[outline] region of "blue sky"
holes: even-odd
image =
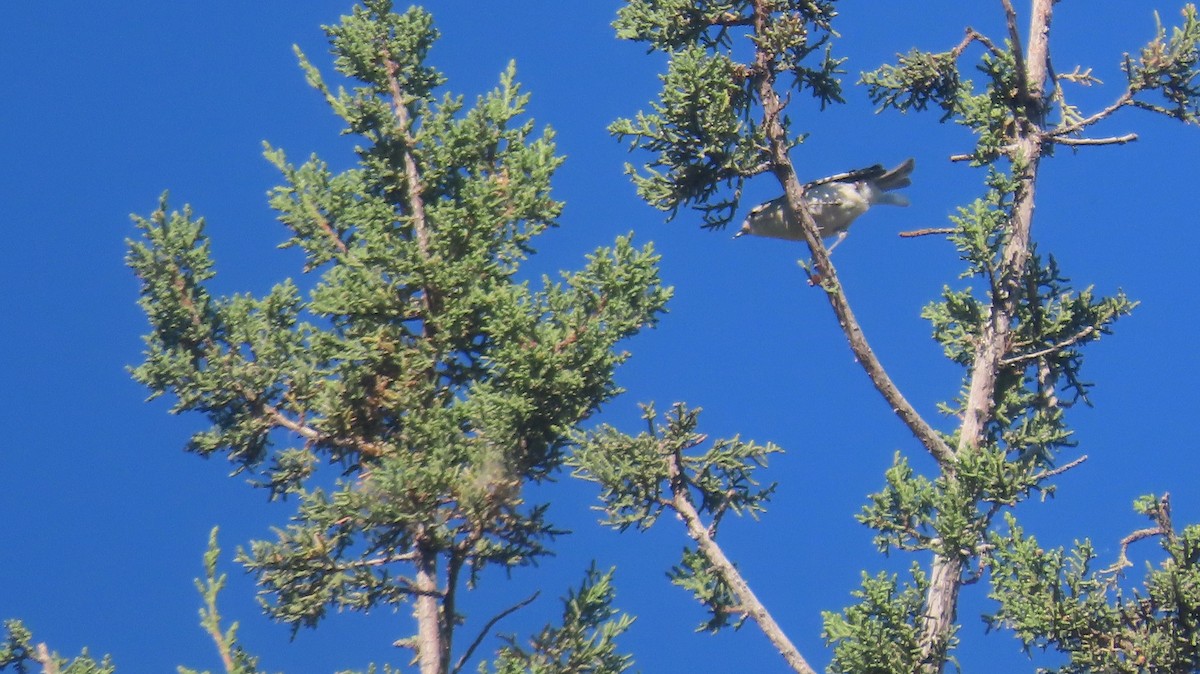
[[[229,580],[222,611],[242,623],[244,643],[273,671],[325,672],[406,658],[388,644],[409,629],[408,614],[338,615],[289,642],[289,630],[258,615],[252,580],[229,562],[233,549],[285,520],[289,505],[271,506],[220,460],[204,461],[181,450],[200,419],[171,417],[124,370],[139,361],[145,320],[135,304],[138,284],[122,263],[131,212],[149,213],[164,189],[208,219],[222,292],[259,292],[300,270],[295,252],[275,250],[285,233],[266,206],[265,193],[278,179],[260,153],[264,139],[298,158],[316,151],[337,168],[350,165],[352,143],[297,68],[290,46],[297,42],[320,66],[328,63],[320,24],[336,22],[349,2],[244,3],[220,0],[206,3],[8,3],[0,12],[0,158],[0,218],[5,244],[0,254],[0,424],[0,503],[6,542],[0,549],[0,618],[21,617],[59,652],[111,652],[123,672],[173,671],[175,664],[218,669],[216,654],[197,624],[198,597],[192,585],[210,527],[220,524]],[[639,400],[703,406],[702,431],[776,442],[788,451],[768,471],[782,486],[762,522],[725,525],[724,544],[808,659],[823,668],[819,612],[846,606],[863,570],[904,569],[909,557],[877,558],[868,531],[851,519],[899,450],[929,465],[854,362],[822,297],[803,283],[800,245],[702,231],[688,212],[669,224],[638,200],[620,167],[632,157],[603,130],[612,119],[641,110],[655,94],[661,59],[612,36],[615,0],[525,2],[429,2],[443,37],[431,60],[469,100],[493,86],[509,58],[532,96],[531,116],[555,128],[566,161],[555,194],[568,203],[560,228],[543,237],[533,271],[579,267],[584,253],[630,230],[655,243],[676,296],[660,327],[628,343],[634,357],[618,374],[628,393],[606,407],[601,419],[634,431]],[[1143,305],[1087,353],[1095,407],[1072,412],[1084,465],[1062,477],[1056,498],[1018,510],[1029,530],[1051,545],[1090,536],[1108,561],[1122,536],[1143,524],[1129,507],[1139,493],[1171,491],[1177,524],[1200,521],[1200,462],[1193,428],[1199,403],[1195,274],[1199,236],[1194,199],[1199,130],[1133,110],[1100,127],[1101,133],[1140,133],[1139,143],[1059,155],[1043,166],[1034,235],[1076,283],[1110,293],[1120,287]],[[899,239],[898,231],[934,226],[980,193],[978,172],[945,159],[971,147],[967,133],[927,115],[874,114],[862,88],[849,87],[848,104],[824,112],[798,107],[792,117],[813,136],[793,154],[801,175],[815,177],[877,162],[918,161],[908,209],[877,209],[858,222],[834,259],[873,347],[916,407],[929,415],[959,388],[960,372],[943,359],[918,313],[959,271],[952,248],[937,238]],[[618,604],[640,618],[623,642],[644,672],[786,670],[754,627],[714,637],[690,632],[703,613],[663,577],[686,540],[670,519],[648,534],[614,534],[595,527],[594,488],[565,479],[543,491],[559,523],[576,531],[541,568],[493,579],[473,601],[475,622],[543,587],[542,599],[500,628],[525,631],[557,616],[556,601],[594,558],[601,567],[617,565]],[[849,58],[847,80],[914,46],[943,50],[958,42],[966,25],[1002,38],[1000,3],[923,2],[843,3],[838,51]],[[1088,65],[1108,86],[1074,93],[1085,110],[1095,110],[1119,94],[1121,53],[1135,50],[1152,35],[1156,7],[1169,25],[1179,14],[1177,0],[1104,1],[1057,5],[1051,54],[1060,73]],[[1032,668],[1010,634],[982,636],[985,587],[964,591],[960,661],[967,672],[1006,672]],[[751,202],[775,197],[779,188],[765,175],[747,188]]]

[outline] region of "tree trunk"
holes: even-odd
[[[448,670],[448,656],[441,623],[440,596],[437,585],[437,558],[434,552],[418,545],[418,555],[415,561],[416,571],[415,581],[417,593],[414,612],[418,625],[416,651],[421,674],[445,674]]]

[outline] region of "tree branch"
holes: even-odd
[[[736,567],[724,554],[704,525],[688,491],[682,464],[682,459],[678,451],[664,449],[663,453],[668,466],[668,479],[672,495],[670,504],[683,522],[690,537],[721,578],[732,590],[737,597],[741,613],[753,619],[768,639],[779,651],[792,669],[799,674],[817,674],[806,661],[749,586]]]
[[[939,227],[937,228],[925,228],[916,230],[912,230],[898,233],[901,238],[912,238],[930,235],[947,234],[954,233],[958,229],[950,227]]]
[[[56,660],[45,643],[39,643],[36,647],[35,651],[30,657],[41,665],[43,674],[60,674],[60,669]]]
[[[1003,367],[1007,367],[1031,360],[1035,360],[1062,350],[1076,343],[1097,331],[1096,326],[1088,326],[1071,337],[1061,342],[1031,353],[1017,355],[1002,359],[999,364]]]
[[[772,170],[784,189],[789,208],[800,217],[804,239],[812,253],[814,265],[821,271],[822,287],[856,358],[876,388],[898,416],[931,454],[941,462],[949,462],[953,453],[939,433],[930,426],[903,396],[874,353],[854,315],[820,235],[819,230],[807,207],[802,186],[787,153],[789,144],[781,121],[784,105],[774,87],[773,56],[760,46],[756,50],[754,71],[756,84],[763,108],[763,128],[769,147]],[[765,0],[755,0],[756,34],[764,34],[769,15]]]
[[[1011,50],[1014,59],[1017,76],[1018,92],[1018,100],[1025,102],[1033,100],[1030,95],[1031,89],[1028,72],[1025,63],[1023,49],[1018,27],[1016,12],[1010,0],[1001,0],[1006,19],[1006,25],[1010,41],[1012,45]],[[1040,91],[1037,100],[1039,103],[1041,99]]]
[[[1124,135],[1104,138],[1072,138],[1057,136],[1052,136],[1049,138],[1052,142],[1063,145],[1074,146],[1089,146],[1100,145],[1125,144],[1139,140],[1137,133],[1129,133]]]
[[[479,633],[464,653],[459,659],[451,671],[451,674],[457,674],[465,665],[478,647],[486,637],[491,628],[499,621],[535,601],[540,594],[540,591],[534,593],[527,598],[493,616],[483,627]]]
[[[404,144],[403,161],[407,204],[420,256],[427,263],[431,257],[431,241],[424,201],[424,185],[413,154],[416,143],[411,131],[412,122],[397,73],[398,66],[386,46],[381,49],[382,62],[387,72],[393,111],[397,119],[396,133]],[[432,323],[433,315],[441,305],[440,296],[431,285],[422,283],[422,301],[427,311],[421,323],[423,335],[431,338],[436,331]]]
[[[1110,116],[1123,106],[1133,104],[1133,92],[1127,89],[1117,100],[1102,110],[1086,118],[1071,124],[1048,130],[1044,135],[1048,138],[1054,138],[1077,132]]]
[[[1060,475],[1080,465],[1089,459],[1088,455],[1082,455],[1076,459],[1060,467],[1040,472],[1032,477],[1039,482],[1054,476]]]

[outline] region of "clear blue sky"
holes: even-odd
[[[296,254],[274,249],[284,237],[263,196],[278,178],[259,153],[263,139],[299,158],[316,151],[338,168],[349,165],[351,144],[319,96],[305,85],[290,48],[296,42],[320,65],[328,62],[320,23],[335,23],[349,2],[218,2],[7,3],[0,13],[0,216],[4,245],[0,252],[0,504],[5,542],[0,548],[0,617],[21,617],[59,652],[112,652],[121,672],[171,672],[176,664],[219,669],[216,653],[197,625],[199,598],[192,587],[210,526],[220,525],[231,579],[222,610],[242,622],[244,642],[270,671],[326,672],[407,658],[388,645],[409,628],[409,614],[341,615],[296,637],[258,615],[252,580],[230,562],[232,550],[284,520],[291,505],[271,506],[220,460],[204,461],[181,450],[200,419],[169,417],[165,401],[147,402],[124,368],[139,361],[145,320],[135,304],[137,284],[122,262],[131,212],[149,213],[164,188],[208,218],[222,293],[265,290],[281,277],[299,274]],[[568,160],[557,179],[557,196],[567,202],[561,228],[545,236],[534,270],[578,267],[584,253],[632,229],[663,252],[663,275],[678,293],[660,327],[628,344],[635,356],[618,374],[628,393],[607,407],[601,418],[634,431],[638,401],[685,402],[704,407],[703,431],[776,442],[787,450],[768,473],[782,487],[762,523],[726,525],[723,543],[808,658],[823,668],[819,612],[846,605],[863,569],[905,568],[911,559],[875,557],[868,532],[851,519],[898,450],[914,454],[916,445],[855,364],[819,291],[809,289],[796,265],[801,246],[701,231],[687,212],[671,223],[638,201],[620,168],[631,156],[603,130],[613,118],[637,112],[655,93],[661,60],[614,38],[610,25],[619,1],[525,2],[429,2],[443,36],[431,59],[469,99],[491,87],[508,59],[516,59],[537,122],[553,126]],[[1077,283],[1109,292],[1122,287],[1143,305],[1088,353],[1095,407],[1072,412],[1085,465],[1063,477],[1055,500],[1019,509],[1029,529],[1051,545],[1090,536],[1109,561],[1121,536],[1144,524],[1128,507],[1139,493],[1171,491],[1178,524],[1200,521],[1200,461],[1194,429],[1199,402],[1195,273],[1200,235],[1194,201],[1200,131],[1132,110],[1100,130],[1142,135],[1133,145],[1059,153],[1042,172],[1034,235]],[[957,391],[961,373],[943,359],[918,313],[958,272],[954,252],[944,240],[896,238],[901,230],[944,225],[946,216],[979,193],[979,173],[945,159],[971,146],[962,128],[937,125],[936,115],[875,115],[861,88],[847,90],[848,106],[792,113],[813,137],[793,155],[806,177],[916,157],[909,209],[877,209],[862,219],[834,258],[868,337],[911,401],[928,414]],[[645,672],[785,671],[755,627],[714,637],[691,633],[703,613],[662,575],[686,541],[671,519],[649,534],[617,535],[594,527],[594,488],[566,480],[544,492],[559,523],[576,531],[543,566],[486,584],[472,615],[478,625],[488,607],[508,606],[542,584],[543,598],[500,628],[521,632],[556,616],[556,597],[576,582],[589,560],[617,567],[618,604],[640,618],[623,642]],[[969,24],[1002,40],[999,3],[923,2],[843,3],[838,52],[850,57],[848,80],[911,47],[949,48]],[[1052,50],[1060,73],[1082,64],[1110,85],[1077,97],[1087,111],[1118,95],[1120,58],[1152,36],[1154,7],[1173,23],[1178,0],[1058,4]],[[967,672],[1031,670],[1010,634],[983,636],[984,586],[964,592],[961,662]],[[750,200],[775,197],[779,189],[765,176],[750,186]]]

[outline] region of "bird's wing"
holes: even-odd
[[[853,182],[879,179],[887,173],[886,169],[880,164],[876,164],[869,167],[852,170],[815,180],[805,184],[805,189],[828,183],[837,182]]]

